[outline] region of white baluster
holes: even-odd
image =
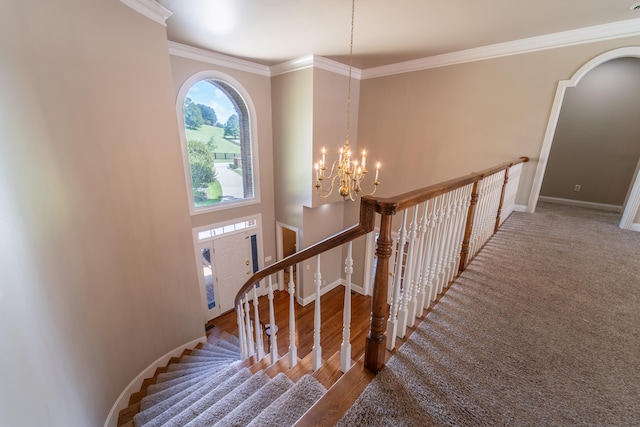
[[[396,248],[395,265],[393,276],[393,296],[390,316],[388,320],[387,329],[387,349],[391,351],[394,347],[397,334],[398,315],[400,302],[400,288],[402,277],[402,264],[404,253],[404,249],[406,238],[406,224],[408,211],[404,210],[401,224],[399,232],[399,237]]]
[[[423,227],[425,231],[422,232],[424,236],[425,232],[422,254],[420,278],[419,279],[419,289],[417,297],[417,312],[421,314],[424,311],[428,293],[429,261],[429,255],[432,250],[432,244],[433,228],[431,225],[431,218],[432,214],[429,210],[429,201],[424,202],[424,216],[423,214],[424,223]]]
[[[455,250],[458,231],[459,204],[460,188],[459,188],[452,191],[450,205],[451,211],[448,226],[447,238],[444,265],[444,269],[442,281],[444,287],[448,287],[452,279],[453,265],[453,261],[455,257]]]
[[[293,271],[293,266],[291,266],[289,270],[289,276],[290,278],[288,291],[290,296],[289,313],[290,342],[289,349],[289,366],[290,368],[294,366],[298,363],[297,352],[297,347],[295,341],[295,285]]]
[[[449,281],[453,281],[458,272],[458,267],[460,260],[460,254],[461,252],[468,207],[470,203],[470,199],[471,185],[467,185],[461,189],[458,200],[457,217],[457,233],[454,241],[455,243],[453,251],[453,256],[451,266]]]
[[[241,355],[242,361],[249,357],[247,345],[246,340],[246,334],[244,322],[244,312],[242,302],[240,302],[236,309],[237,314],[238,332],[240,343]]]
[[[428,259],[427,263],[428,267],[427,284],[425,288],[425,293],[427,297],[425,305],[429,304],[436,299],[436,290],[434,284],[436,269],[436,264],[439,236],[439,214],[442,204],[442,194],[434,199],[431,211],[429,217],[429,232],[428,237],[430,244],[429,243]]]
[[[317,255],[317,267],[314,276],[315,288],[316,292],[314,310],[314,342],[312,350],[312,369],[315,371],[321,367],[322,363],[322,349],[320,343],[321,313],[321,305],[320,301],[321,299],[320,292],[322,283],[320,255]]]
[[[263,337],[263,333],[261,324],[259,318],[259,303],[258,299],[256,286],[254,284],[253,289],[253,295],[254,315],[256,342],[256,351],[258,360],[261,360],[264,356]]]
[[[248,297],[248,292],[245,296],[244,306],[245,312],[245,317],[246,335],[247,349],[249,356],[254,355],[255,353],[254,341],[253,334],[253,330],[250,318],[250,307]]]
[[[436,233],[437,239],[435,243],[435,251],[433,265],[433,280],[434,296],[437,296],[441,292],[439,279],[442,272],[442,258],[444,254],[446,238],[446,215],[448,204],[448,193],[442,195],[440,208],[438,212]]]
[[[420,291],[421,277],[423,270],[423,254],[425,242],[426,224],[427,209],[428,205],[426,201],[423,205],[423,213],[418,228],[418,233],[417,237],[418,245],[416,252],[412,276],[412,302],[408,322],[409,326],[415,326],[416,318],[422,315],[422,311],[419,307],[418,295]],[[415,210],[419,210],[417,205]]]
[[[345,373],[351,366],[351,353],[350,334],[351,312],[351,278],[353,271],[352,246],[352,242],[350,241],[347,247],[347,257],[345,260],[345,277],[346,281],[345,286],[344,304],[343,311],[343,336],[340,353],[340,360],[341,372]]]
[[[268,295],[269,305],[270,327],[270,332],[269,336],[271,361],[271,364],[275,363],[279,358],[277,342],[277,328],[275,320],[274,307],[274,295],[272,281],[272,276],[269,276],[268,281]]]
[[[415,247],[415,241],[417,233],[417,208],[414,206],[412,222],[410,226],[409,239],[409,246],[407,254],[407,259],[403,274],[402,283],[402,304],[398,314],[398,326],[397,335],[403,338],[406,334],[406,329],[408,325],[408,321],[411,308],[411,295],[412,297],[411,286]]]
[[[446,223],[447,211],[449,204],[449,193],[442,195],[441,203],[442,202],[438,217],[438,222],[436,248],[436,257],[434,261],[434,270],[433,283],[435,295],[440,294],[442,290],[440,287],[440,279],[442,272],[442,259],[444,254],[446,237]]]
[[[447,280],[449,271],[448,270],[449,254],[452,246],[453,228],[452,226],[453,220],[455,197],[455,190],[447,193],[447,207],[444,228],[443,250],[441,258],[441,262],[442,262],[439,279],[439,289],[441,293],[445,286],[449,286]]]

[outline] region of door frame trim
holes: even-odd
[[[217,239],[249,231],[257,236],[258,264],[259,269],[264,268],[264,258],[262,218],[262,213],[258,213],[247,216],[214,223],[192,228],[192,236],[198,279],[199,290],[201,297],[201,308],[205,317],[206,318],[210,312],[207,301],[204,280],[200,263],[200,257],[199,248],[202,243],[214,241]],[[218,236],[214,236],[200,240],[197,233],[207,230],[231,225],[250,220],[256,220],[256,224],[255,228],[237,230],[228,232]],[[265,286],[260,286],[259,293],[260,296],[266,294]],[[217,302],[219,297],[215,294]],[[218,312],[217,316],[224,313]],[[210,319],[206,319],[206,323]]]
[[[559,81],[540,153],[527,207],[527,212],[531,213],[535,212],[547,164],[566,90],[576,86],[584,76],[596,67],[611,60],[626,57],[633,57],[640,58],[640,47],[625,47],[606,52],[592,59],[586,63],[568,80]],[[619,228],[635,230],[635,225],[633,221],[640,204],[640,174],[636,174],[634,181],[630,184],[631,192],[626,204],[623,208],[623,213]]]

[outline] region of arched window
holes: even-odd
[[[212,73],[199,73],[187,81],[183,86],[178,97],[178,113],[181,124],[181,137],[191,212],[196,213],[232,207],[258,201],[258,190],[255,177],[257,169],[252,136],[252,116],[246,94],[242,94],[239,84],[229,82],[228,76],[218,76]]]

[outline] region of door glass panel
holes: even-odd
[[[216,306],[213,283],[214,283],[212,267],[211,262],[211,253],[210,248],[205,248],[201,249],[201,253],[203,273],[207,298],[208,309],[212,309]]]

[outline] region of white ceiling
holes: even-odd
[[[629,10],[638,0],[482,0],[357,0],[355,6],[354,44],[354,67],[364,69],[495,44],[626,20],[637,20],[640,32],[640,10]],[[167,21],[168,40],[267,65],[274,65],[313,54],[348,64],[351,11],[351,0],[157,0],[174,14]]]

